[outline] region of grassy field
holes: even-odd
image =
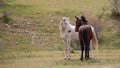
[[[58,0],[5,0],[5,4],[4,6],[0,6],[0,68],[120,68],[120,64],[119,66],[120,60],[120,33],[119,24],[120,24],[119,20],[113,19],[110,16],[111,13],[109,7],[110,5],[109,0]],[[63,59],[64,55],[63,50],[63,44],[60,38],[59,31],[59,23],[61,19],[61,18],[66,16],[71,18],[70,19],[70,20],[73,25],[75,20],[74,15],[81,16],[79,15],[83,14],[87,17],[89,21],[93,23],[95,22],[96,24],[95,26],[103,25],[99,27],[102,29],[98,35],[101,38],[98,40],[102,41],[99,48],[99,53],[93,52],[94,56],[91,60],[81,62],[79,59],[80,53],[81,52],[77,51],[73,54],[72,55],[72,60],[68,61]],[[2,17],[1,19],[3,11],[7,11],[9,13],[10,17],[12,20],[11,22],[7,24],[3,22]],[[102,17],[101,19],[99,18]]]
[[[101,45],[111,45],[111,48],[115,46],[115,48],[117,48],[116,45],[119,45],[119,39],[117,39],[119,36],[120,38],[119,33],[116,33],[118,28],[115,24],[111,24],[115,22],[113,22],[110,24],[107,23],[112,21],[109,18],[110,14],[109,6],[109,1],[107,0],[101,1],[103,0],[92,0],[94,1],[88,0],[74,0],[76,1],[70,0],[65,0],[67,1],[62,0],[58,1],[54,0],[43,0],[45,1],[37,0],[13,0],[6,0],[4,6],[0,6],[0,17],[2,17],[2,12],[6,10],[9,14],[12,19],[11,24],[7,24],[9,25],[7,27],[6,24],[2,23],[0,23],[0,28],[1,28],[0,32],[0,36],[1,50],[2,48],[1,52],[23,51],[27,51],[51,50],[63,50],[63,48],[59,33],[59,23],[62,17],[66,16],[70,17],[71,22],[73,25],[75,20],[74,16],[76,15],[78,16],[82,14],[86,14],[85,15],[90,21],[91,22],[95,22],[99,25],[103,24],[104,25],[100,28],[107,27],[102,30],[101,35],[103,36],[104,42],[105,43]],[[103,15],[103,23],[99,22],[100,21],[96,22],[96,20],[102,13],[104,8],[106,10]],[[113,41],[111,40],[115,40],[117,41],[113,43],[109,43]],[[55,22],[51,22],[52,19]],[[94,18],[95,20],[93,20]],[[2,22],[1,20],[0,22]],[[113,31],[114,29],[114,33]],[[113,38],[114,36],[115,38]],[[117,34],[119,35],[116,35]]]
[[[13,0],[7,0],[6,6],[1,9],[0,10],[1,12],[3,9],[9,11],[12,15],[16,16],[20,16],[24,17],[22,16],[33,17],[40,17],[42,14],[42,16],[57,15],[61,15],[59,16],[65,15],[69,16],[78,15],[76,14],[80,15],[82,13],[87,14],[85,13],[97,14],[101,12],[103,8],[108,8],[109,6],[109,1],[107,0],[102,1],[100,0],[92,0],[94,1],[88,0],[74,0],[76,1],[70,0],[65,0],[67,1],[62,0],[58,1],[54,0],[43,0],[45,1],[37,0],[17,0],[11,1]]]
[[[81,52],[77,51],[73,54],[72,55],[72,59],[70,60],[65,60],[63,59],[64,55],[62,51],[47,51],[33,52],[21,53],[23,52],[19,53],[12,53],[12,55],[6,54],[4,58],[4,56],[0,57],[1,61],[0,59],[0,68],[89,68],[87,67],[92,68],[120,68],[120,57],[119,59],[120,55],[120,50],[100,50],[99,53],[97,53],[93,51],[93,57],[89,60],[80,61],[79,59],[80,53]]]

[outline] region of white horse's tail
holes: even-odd
[[[98,50],[98,45],[99,47],[98,42],[95,31],[93,29],[93,40],[92,38],[93,44],[95,49]]]

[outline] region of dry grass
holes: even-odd
[[[66,61],[68,60],[64,60],[63,57],[64,55],[62,51],[47,51],[35,52],[31,52],[30,55],[31,57],[28,58],[24,56],[26,58],[22,58],[21,56],[21,58],[3,59],[0,60],[0,68],[89,68],[87,67],[92,68],[118,68],[120,67],[119,62],[120,64],[120,57],[119,59],[120,55],[120,50],[100,50],[99,53],[93,52],[94,57],[91,57],[93,58],[89,60],[85,60],[82,62],[79,60],[80,52],[78,52],[78,51],[73,54],[72,55],[72,60]],[[28,54],[27,52],[26,54]],[[33,56],[34,54],[34,58]]]

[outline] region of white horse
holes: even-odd
[[[64,44],[65,48],[65,53],[66,51],[64,59],[70,60],[71,58],[70,50],[71,48],[71,42],[75,40],[79,40],[79,39],[78,35],[79,37],[78,32],[75,32],[75,26],[71,25],[70,22],[69,18],[65,17],[63,17],[61,22],[60,23],[59,28],[60,32],[60,36]],[[91,43],[90,48],[92,48],[92,42],[94,45],[94,47],[97,51],[98,47],[98,41],[93,27],[91,25],[91,27],[93,34],[93,40],[92,38],[90,45]]]

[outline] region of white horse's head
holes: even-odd
[[[69,17],[64,17],[63,16],[62,21],[65,25],[69,25],[70,23]]]
[[[70,21],[68,17],[63,17],[62,20],[63,25],[64,24],[66,29],[70,29]]]
[[[63,29],[64,27],[64,31],[71,32],[71,29],[70,24],[71,26],[70,21],[68,17],[63,17],[62,20],[61,24],[62,24]]]

